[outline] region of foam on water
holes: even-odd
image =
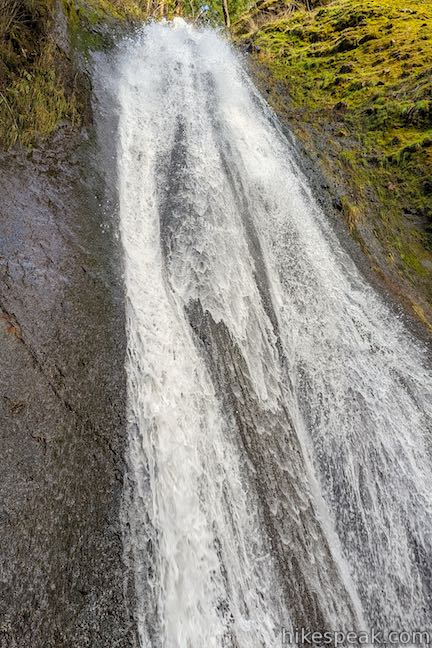
[[[316,205],[274,118],[244,72],[241,60],[216,32],[177,21],[150,25],[120,46],[114,63],[115,93],[119,111],[118,166],[121,236],[124,249],[127,302],[129,443],[128,540],[134,563],[141,645],[183,648],[222,646],[277,646],[280,626],[319,621],[319,629],[397,627],[415,629],[431,619],[432,484],[430,463],[431,379],[421,350],[359,274]]]

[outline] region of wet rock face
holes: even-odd
[[[27,648],[135,646],[133,622],[123,593],[126,574],[122,559],[122,543],[120,521],[125,434],[124,313],[120,252],[112,232],[103,225],[110,217],[99,208],[103,188],[92,163],[92,145],[87,142],[77,147],[64,132],[50,148],[30,154],[4,154],[0,160],[0,369],[0,488],[2,495],[0,507],[0,646]]]

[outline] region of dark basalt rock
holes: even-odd
[[[132,619],[124,594],[125,573],[120,518],[124,466],[123,459],[125,440],[124,309],[118,245],[110,230],[101,229],[110,218],[99,207],[104,188],[91,163],[92,146],[87,142],[78,147],[65,129],[51,145],[28,154],[16,153],[3,154],[0,160],[0,374],[0,488],[3,496],[0,510],[1,581],[0,586],[1,648],[129,647],[136,645]]]

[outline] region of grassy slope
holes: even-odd
[[[330,124],[336,125],[326,144],[328,151],[319,153],[328,177],[342,175],[347,183],[347,193],[342,198],[343,209],[350,227],[365,249],[371,251],[371,239],[378,241],[383,252],[381,269],[390,281],[402,285],[417,315],[431,324],[432,222],[432,4],[427,0],[334,0],[312,11],[290,11],[288,2],[268,0],[260,9],[245,16],[235,27],[238,38],[254,42],[255,56],[270,69],[272,79],[287,88],[291,101],[290,110],[293,124],[308,123],[318,134]],[[299,125],[297,132],[301,137],[304,132]]]
[[[62,87],[57,82],[54,62],[56,54],[54,43],[47,38],[47,27],[51,22],[54,6],[50,0],[42,2],[16,3],[11,0],[2,9],[0,24],[0,143],[7,147],[13,145],[20,136],[27,145],[36,130],[43,134],[51,131],[63,116],[75,120],[75,106],[73,101],[68,102]]]
[[[75,67],[71,60],[77,52],[85,53],[90,48],[103,46],[103,39],[97,25],[125,21],[142,20],[163,11],[166,15],[176,9],[172,0],[154,5],[152,0],[54,0],[0,0],[5,3],[0,12],[0,148],[9,148],[17,143],[30,146],[51,134],[62,121],[76,127],[82,120],[87,99]],[[55,33],[59,21],[65,21],[71,48],[59,46]]]

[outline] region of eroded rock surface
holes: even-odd
[[[1,549],[0,646],[24,648],[134,646],[133,623],[124,597],[125,569],[122,560],[122,544],[120,520],[125,435],[124,312],[120,257],[112,215],[102,209],[104,186],[96,171],[94,145],[88,141],[78,145],[63,131],[48,148],[28,154],[4,153],[0,161],[0,430],[0,543]]]

